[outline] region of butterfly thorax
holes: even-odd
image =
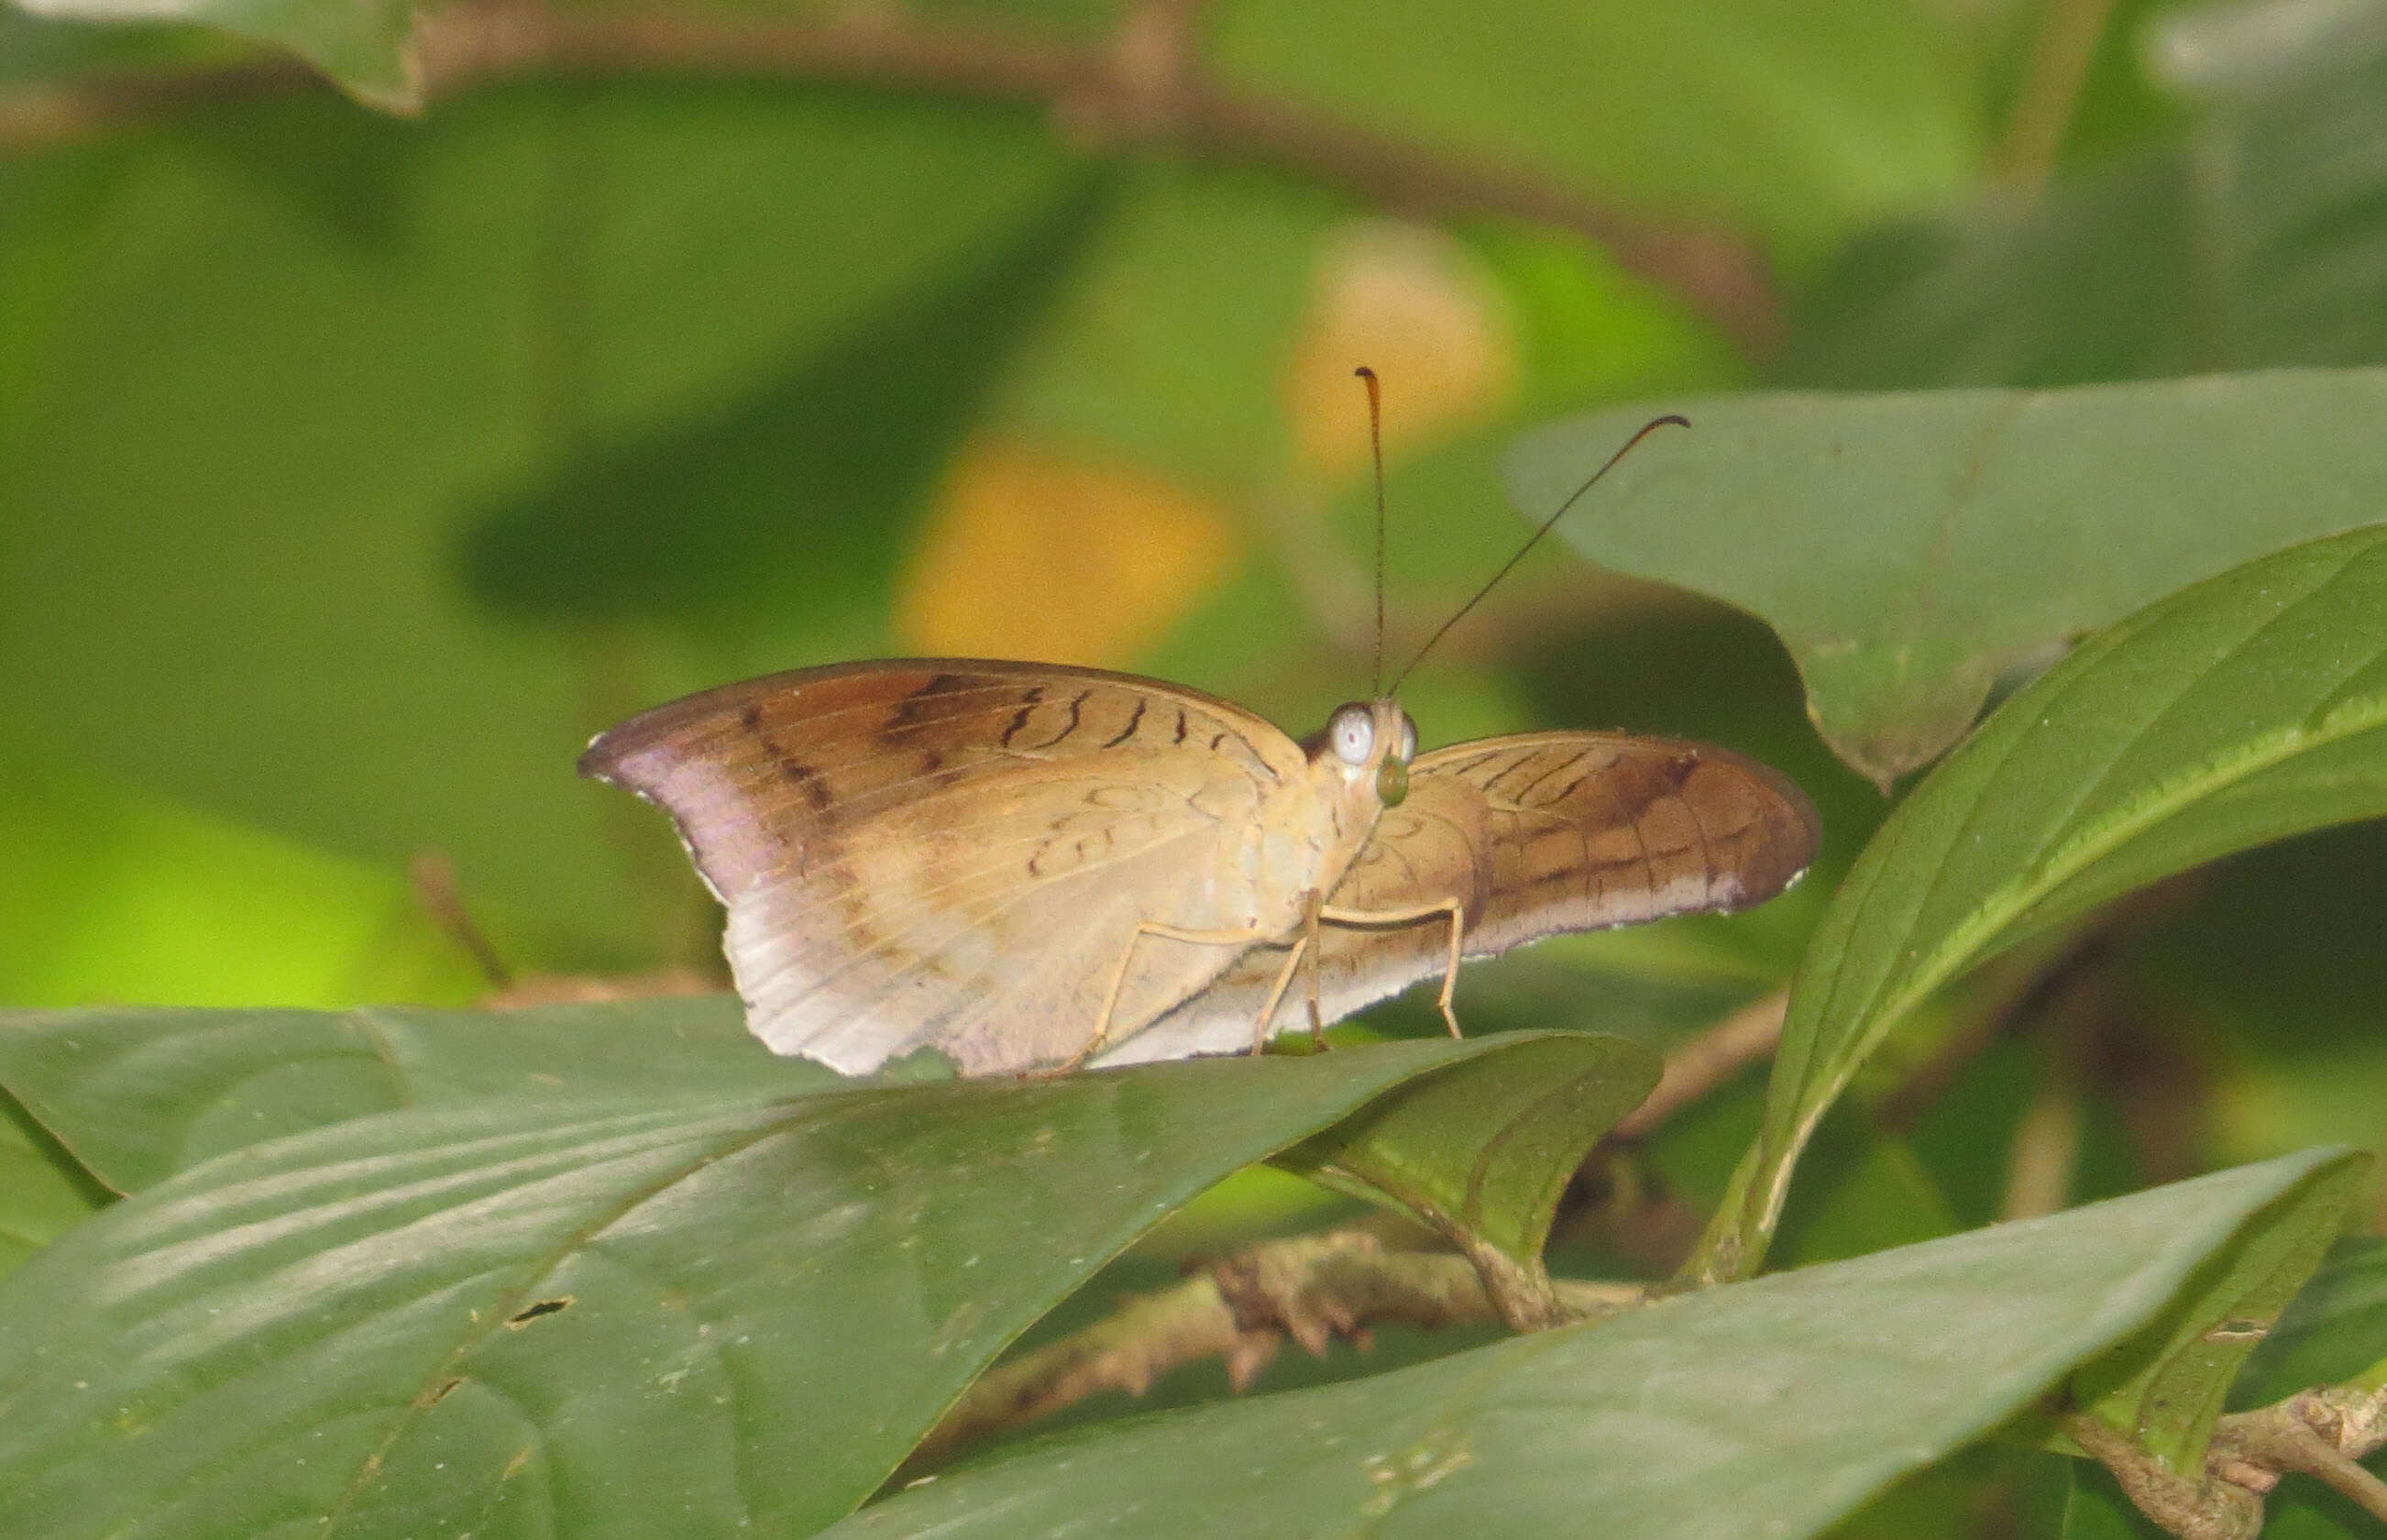
[[[1304,773],[1281,784],[1263,802],[1245,844],[1259,909],[1256,924],[1274,935],[1289,938],[1307,923],[1310,906],[1332,893],[1389,806],[1398,805],[1407,791],[1407,768],[1416,751],[1416,726],[1396,701],[1387,698],[1337,707],[1323,728],[1301,743],[1307,762]]]

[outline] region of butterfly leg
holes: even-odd
[[[1438,1007],[1453,1038],[1462,1037],[1451,1005],[1460,962],[1464,924],[1464,907],[1456,897],[1402,908],[1377,910],[1350,909],[1329,905],[1319,910],[1319,918],[1334,923],[1364,927],[1396,926],[1446,915],[1448,926],[1448,953]]]
[[[1323,1052],[1326,1046],[1323,1036],[1323,1024],[1320,1000],[1320,956],[1322,949],[1315,944],[1323,909],[1322,896],[1314,890],[1307,896],[1303,939],[1309,962],[1307,978],[1307,1005],[1313,1051]]]
[[[1115,1014],[1139,943],[1146,936],[1206,945],[1245,945],[1265,939],[1266,933],[1256,927],[1231,930],[1197,930],[1148,920],[1140,922],[1130,937],[1110,983],[1092,1034],[1073,1054],[1048,1073],[1055,1075],[1069,1073],[1080,1067],[1106,1044]]]
[[[1253,1054],[1257,1054],[1264,1051],[1269,1027],[1303,958],[1311,953],[1315,927],[1304,931],[1294,942],[1291,953],[1274,982],[1256,1022]],[[1315,971],[1313,966],[1312,977],[1314,982]]]

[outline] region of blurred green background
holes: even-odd
[[[490,984],[445,908],[459,904],[514,976],[715,968],[711,913],[653,814],[571,773],[589,733],[670,695],[782,666],[911,651],[1038,657],[1156,672],[1245,701],[1299,733],[1369,685],[1370,512],[1358,361],[1387,383],[1392,654],[1403,660],[1522,536],[1501,462],[1520,433],[1560,415],[1697,391],[2072,385],[2289,365],[2387,364],[2387,5],[2375,0],[1690,0],[1677,5],[1410,0],[885,0],[654,9],[184,2],[139,27],[0,7],[0,1004],[470,1003]],[[2387,1120],[2387,836],[2363,827],[2246,857],[2178,885],[2101,941],[2089,992],[2030,1015],[1951,1004],[1945,1034],[1994,1016],[2004,1037],[1881,1067],[1835,1165],[1818,1157],[1806,1256],[1857,1251],[1998,1213],[2012,1128],[2046,1083],[2082,1091],[2077,1199],[2329,1138],[2375,1145]],[[1532,726],[1624,726],[1711,738],[1781,764],[1824,808],[1828,846],[1806,888],[1755,915],[1556,943],[1470,973],[1460,999],[1472,1025],[1582,1024],[1673,1041],[1779,984],[1830,885],[1889,804],[1814,736],[1790,658],[1758,622],[1710,600],[1612,575],[1547,549],[1454,634],[1404,691],[1431,744]],[[1755,1117],[1753,1079],[1670,1132],[1656,1167],[1695,1202],[1710,1199]]]

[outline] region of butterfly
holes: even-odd
[[[1416,725],[1390,696],[1342,705],[1304,742],[1245,709],[1182,685],[1047,663],[933,659],[865,662],[777,674],[666,703],[597,737],[580,761],[582,774],[628,789],[665,811],[727,917],[724,946],[752,1030],[773,1049],[860,1075],[922,1046],[941,1050],[966,1075],[1011,1074],[1257,1049],[1278,1030],[1332,1021],[1438,974],[1446,1023],[1459,964],[1548,935],[1754,905],[1793,883],[1812,859],[1820,827],[1812,803],[1779,772],[1721,748],[1667,738],[1564,730],[1492,738],[1419,753]]]

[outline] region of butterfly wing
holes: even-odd
[[[1064,1061],[1093,1030],[1110,978],[1141,919],[1206,930],[1248,923],[1256,900],[1249,863],[1235,859],[1269,791],[1301,771],[1303,753],[1280,729],[1234,705],[1170,684],[1057,665],[928,660],[837,665],[769,676],[674,701],[598,737],[581,761],[582,773],[632,790],[670,814],[699,871],[729,912],[724,945],[752,1029],[774,1048],[859,1074],[919,1045],[938,1046],[969,1073],[1008,1072]],[[1232,963],[1237,949],[1146,940],[1115,1022],[1129,1030],[1194,993]]]
[[[1724,750],[1675,738],[1558,731],[1486,739],[1439,750],[1414,762],[1407,801],[1384,814],[1330,901],[1343,910],[1394,911],[1454,898],[1463,905],[1462,955],[1485,957],[1550,934],[1612,928],[1675,915],[1748,908],[1785,890],[1812,861],[1821,827],[1811,802],[1794,784],[1769,767]],[[1333,1021],[1445,970],[1449,951],[1446,924],[1429,921],[1363,928],[1329,924],[1320,928],[1319,987],[1321,1016]],[[1250,1041],[1255,1019],[1288,954],[1283,947],[1254,947],[1213,985],[1097,1061],[1121,1063],[1223,1050]],[[1270,1032],[1307,1023],[1306,987],[1296,987],[1282,1004]]]

